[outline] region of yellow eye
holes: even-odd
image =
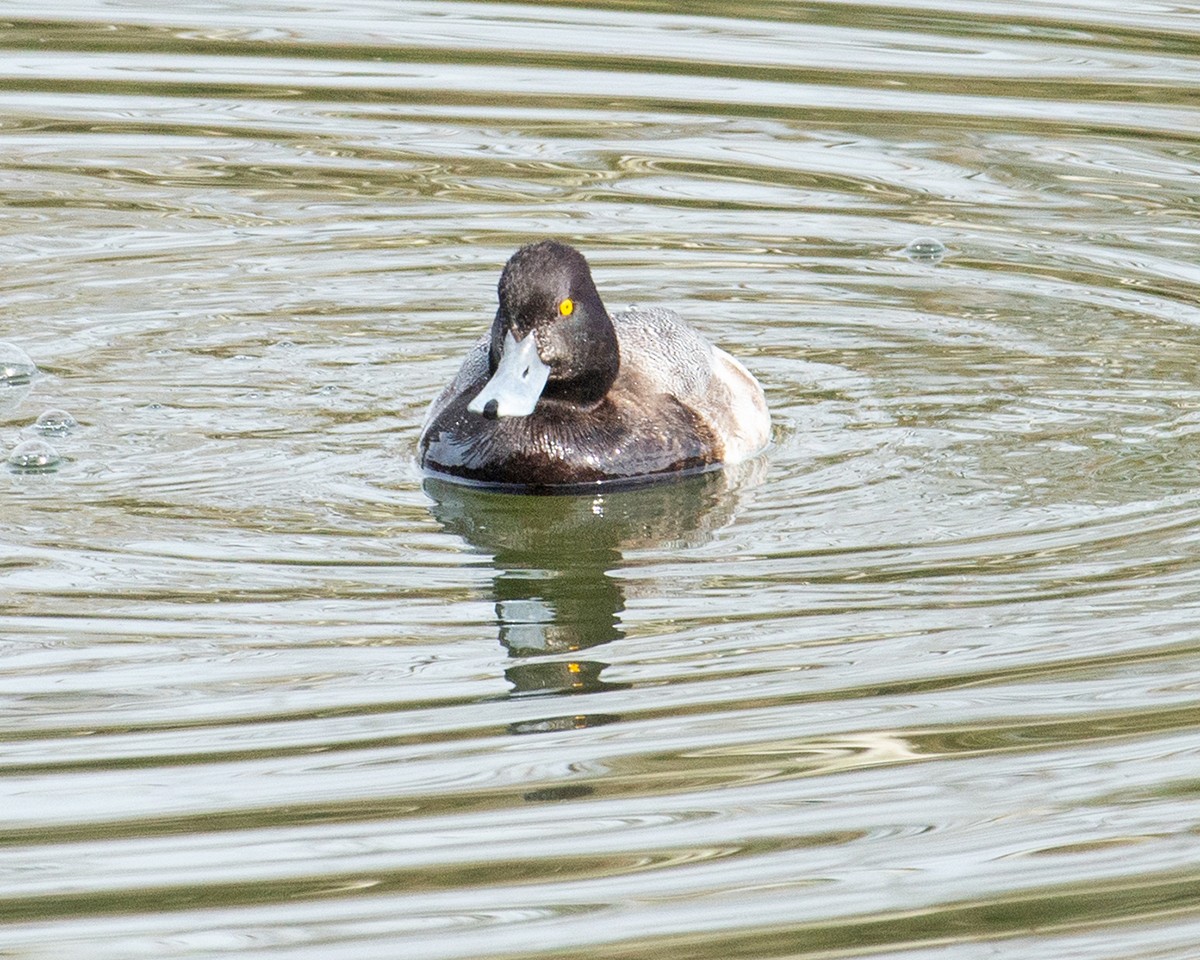
[[[573,313],[574,307],[574,303],[570,298],[566,298],[559,303],[558,308],[560,315],[564,316],[569,316]]]

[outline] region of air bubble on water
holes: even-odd
[[[930,263],[935,264],[940,262],[947,253],[947,248],[943,243],[933,237],[918,237],[909,242],[905,247],[903,251],[906,257],[915,262]]]
[[[47,473],[55,471],[61,463],[62,458],[54,447],[42,440],[27,440],[17,445],[8,456],[7,463],[15,473]]]
[[[47,410],[40,415],[34,425],[34,429],[40,433],[47,435],[60,435],[67,434],[78,425],[74,417],[65,410],[55,408]]]
[[[5,342],[0,342],[0,385],[16,385],[28,383],[37,372],[37,367],[26,352],[13,344]]]

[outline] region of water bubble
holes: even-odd
[[[54,447],[42,440],[27,440],[17,445],[10,454],[7,461],[9,466],[15,473],[46,473],[55,471],[61,463],[61,457]]]
[[[78,425],[74,417],[65,410],[55,408],[47,410],[40,415],[34,425],[35,430],[45,435],[60,435],[68,433]]]
[[[37,367],[26,352],[13,344],[5,342],[0,342],[0,385],[15,385],[28,383],[37,372]]]
[[[947,249],[943,243],[933,237],[918,237],[909,242],[902,252],[911,260],[915,262],[930,263],[935,264],[940,262],[947,253]]]

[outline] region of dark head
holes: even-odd
[[[493,378],[469,407],[488,416],[506,415],[499,390],[525,391],[526,398],[537,387],[541,396],[587,406],[604,398],[619,369],[619,350],[615,330],[593,282],[587,261],[578,251],[566,244],[548,240],[520,248],[505,265],[498,286],[499,307],[491,332],[490,369]],[[534,395],[531,402],[517,402],[507,405],[514,415],[531,412],[538,397]],[[514,349],[525,351],[518,368],[504,357]],[[538,388],[538,369],[543,364],[549,371],[543,376],[544,387]],[[531,381],[527,389],[519,381],[522,377]],[[498,378],[506,382],[491,390]]]

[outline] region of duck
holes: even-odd
[[[569,244],[549,239],[522,246],[506,261],[498,283],[498,308],[490,327],[469,350],[456,375],[429,406],[418,444],[419,465],[429,475],[453,482],[523,492],[569,492],[601,486],[634,485],[698,473],[751,459],[769,445],[770,416],[761,385],[737,359],[709,342],[674,311],[663,307],[635,307],[610,315],[597,291],[587,259]]]

